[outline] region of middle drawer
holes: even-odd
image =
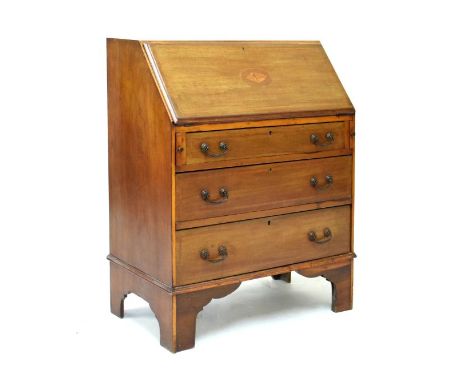
[[[317,202],[343,199],[351,197],[351,182],[352,160],[350,156],[338,157],[272,164],[249,166],[217,170],[211,170],[189,173],[176,174],[176,221],[185,221],[243,213]]]

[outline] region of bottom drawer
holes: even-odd
[[[176,285],[182,285],[204,281],[310,260],[350,252],[350,206],[343,206],[316,210],[205,227],[176,231]]]

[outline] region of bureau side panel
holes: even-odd
[[[355,116],[353,116],[352,120],[349,121],[350,141],[349,145],[352,150],[352,159],[353,157],[352,166],[352,200],[351,221],[351,251],[354,252],[354,228],[355,218],[354,220],[355,212]]]
[[[110,224],[110,250],[112,255],[170,286],[172,285],[172,160],[171,156],[172,138],[172,126],[168,117],[139,42],[135,41],[107,39],[108,76],[109,168]]]

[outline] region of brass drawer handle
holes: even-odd
[[[229,196],[228,191],[228,190],[224,188],[219,188],[219,193],[220,197],[216,199],[210,199],[210,194],[208,190],[204,188],[201,192],[201,196],[204,201],[208,203],[217,204],[223,203],[227,201]]]
[[[310,137],[310,142],[317,146],[328,146],[334,143],[334,134],[331,132],[327,132],[325,136],[325,142],[320,142],[320,138],[315,134],[311,134]]]
[[[316,189],[318,191],[324,191],[331,187],[331,186],[333,183],[333,177],[332,175],[329,175],[325,176],[325,184],[320,186],[317,177],[313,176],[310,180],[310,185]]]
[[[218,146],[220,151],[222,152],[218,153],[210,153],[209,150],[210,149],[208,144],[207,143],[203,143],[200,145],[200,149],[202,153],[209,157],[213,157],[216,158],[224,156],[228,150],[228,146],[227,143],[221,141]]]
[[[332,233],[330,229],[328,228],[324,228],[323,233],[323,237],[324,238],[318,239],[316,233],[313,231],[309,232],[308,235],[309,240],[317,244],[322,244],[327,242],[331,240],[332,238]]]
[[[212,263],[214,263],[222,261],[228,256],[228,252],[226,247],[222,245],[218,247],[218,257],[214,258],[210,258],[209,255],[209,250],[207,249],[202,249],[200,252],[200,256],[202,259]]]

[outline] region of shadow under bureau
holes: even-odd
[[[234,291],[243,281],[268,276],[290,283],[292,270],[306,277],[323,276],[332,283],[332,309],[336,312],[352,309],[353,260],[354,109],[319,42],[166,42],[107,39],[108,75],[110,246],[111,311],[121,318],[124,313],[123,303],[127,294],[134,293],[146,300],[159,321],[161,345],[174,352],[194,347],[197,313],[214,298],[221,298]]]

